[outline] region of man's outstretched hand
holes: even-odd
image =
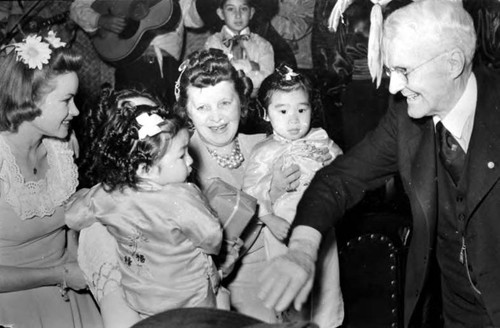
[[[286,254],[270,260],[268,265],[259,277],[261,284],[261,289],[258,296],[263,300],[266,307],[271,308],[278,312],[281,312],[288,308],[293,301],[295,309],[299,311],[306,300],[311,290],[314,281],[315,263],[316,254],[310,254],[306,251],[294,248],[288,250]]]

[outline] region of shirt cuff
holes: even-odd
[[[289,245],[288,244],[289,249],[298,250],[302,251],[309,255],[315,260],[317,256],[321,241],[322,237],[321,233],[317,230],[311,227],[303,225],[298,225],[300,226],[295,227],[290,238]]]

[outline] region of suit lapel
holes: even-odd
[[[429,232],[430,242],[434,235],[436,220],[436,206],[437,202],[436,173],[435,147],[434,126],[431,119],[426,119],[421,123],[417,124],[417,127],[413,134],[408,141],[409,163],[411,163],[411,169],[410,173],[412,186],[420,205],[426,221]]]
[[[475,114],[473,130],[469,147],[466,171],[467,181],[467,202],[469,213],[473,213],[475,208],[497,181],[500,177],[500,109],[498,105],[500,102],[500,98],[497,91],[500,86],[491,83],[482,72],[478,72],[476,76],[478,83],[478,101]]]

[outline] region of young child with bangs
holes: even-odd
[[[100,101],[100,106],[94,116],[99,118],[99,124],[94,127],[97,141],[90,150],[90,175],[99,183],[90,189],[82,189],[67,207],[66,223],[78,231],[97,222],[106,227],[116,243],[116,254],[111,254],[110,264],[117,259],[124,299],[129,307],[143,318],[169,309],[185,307],[216,307],[215,297],[220,279],[212,259],[220,250],[222,239],[221,224],[210,208],[198,187],[186,181],[193,161],[188,152],[189,133],[183,120],[163,108],[157,100],[146,93],[129,90],[118,91],[107,91]],[[90,283],[94,295],[105,292],[94,289],[108,287],[98,285],[102,267],[92,268],[92,256],[85,253],[85,242],[82,242],[79,256],[80,264]],[[108,313],[102,312],[106,323]]]
[[[297,206],[305,190],[318,170],[328,163],[324,163],[322,149],[327,148],[333,160],[342,153],[340,147],[331,140],[324,129],[312,126],[313,111],[317,109],[314,105],[312,85],[308,78],[285,65],[280,65],[273,73],[264,80],[259,90],[257,99],[262,111],[262,118],[271,124],[273,133],[254,147],[245,171],[242,190],[258,199],[259,205],[259,218],[264,224],[264,245],[268,259],[281,255],[286,253],[289,230],[295,216]],[[307,311],[299,315],[311,319],[321,327],[336,327],[341,325],[343,320],[343,304],[339,281],[337,245],[333,231],[322,243],[322,249],[314,287]],[[269,191],[272,182],[273,170],[278,164],[283,170],[293,165],[298,165],[301,174],[298,183],[287,186],[287,192],[274,200]],[[284,321],[289,313],[282,313]]]

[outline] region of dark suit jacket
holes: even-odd
[[[405,327],[409,326],[425,283],[428,279],[429,264],[435,245],[438,208],[436,176],[436,157],[434,127],[431,117],[415,120],[408,117],[406,102],[391,107],[378,127],[361,142],[345,155],[338,158],[329,166],[319,171],[300,202],[294,224],[311,226],[323,233],[331,227],[342,217],[346,210],[363,198],[364,191],[380,186],[393,175],[399,173],[411,204],[413,220],[411,238],[406,271],[405,300]],[[467,223],[475,220],[474,229],[468,229],[466,235],[469,260],[478,278],[478,286],[495,326],[500,326],[500,185],[499,181],[500,175],[500,77],[485,69],[475,71],[478,84],[478,100],[472,135],[468,151],[469,161],[465,172],[468,185],[465,198]]]

